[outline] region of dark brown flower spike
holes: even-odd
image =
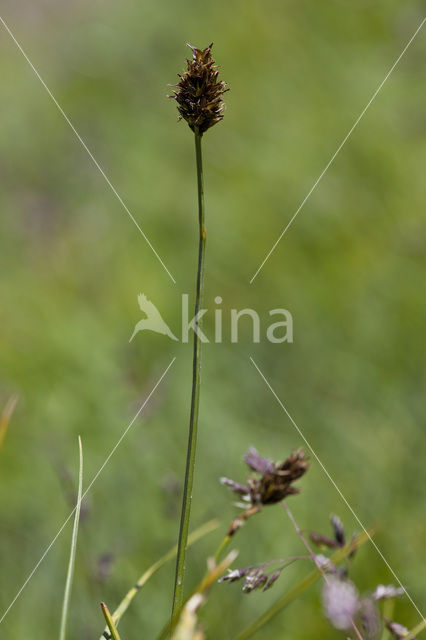
[[[269,459],[261,457],[254,448],[250,448],[244,458],[245,461],[251,469],[260,475],[260,477],[250,477],[247,481],[247,486],[226,478],[221,478],[221,483],[227,486],[241,497],[247,507],[243,513],[235,518],[228,532],[229,537],[233,535],[244,523],[250,517],[260,511],[262,506],[278,503],[290,495],[299,494],[299,489],[293,486],[294,482],[300,478],[307,470],[309,466],[305,452],[301,449],[293,453],[283,462],[276,463]]]
[[[177,101],[179,114],[188,124],[192,131],[201,136],[207,130],[222,119],[224,106],[222,99],[223,94],[228,90],[224,81],[218,80],[218,68],[211,55],[212,43],[203,50],[188,45],[192,51],[192,60],[187,59],[187,71],[182,75],[178,74],[180,80],[174,87],[173,95],[169,96]]]

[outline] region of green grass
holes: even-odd
[[[70,612],[71,593],[74,575],[75,561],[77,549],[78,530],[80,520],[83,484],[83,452],[81,439],[79,435],[78,441],[79,447],[79,467],[77,500],[75,510],[73,526],[69,560],[65,586],[59,635],[59,640],[65,640],[67,632],[67,625]]]

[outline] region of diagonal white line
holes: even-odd
[[[2,17],[0,15],[0,21],[37,77],[61,114],[95,165],[121,205],[132,221],[170,278],[176,285],[176,281],[153,246],[148,238],[113,185],[108,177],[66,114],[39,73]]]
[[[313,185],[284,229],[250,280],[251,285],[278,245],[281,240],[288,230],[307,201],[322,179],[361,120],[396,67],[419,32],[425,23],[426,18],[424,18],[386,75],[346,135]]]
[[[117,442],[112,449],[84,492],[81,499],[83,500],[90,490],[98,478],[138,417],[143,410],[158,387],[177,358],[175,356],[169,364],[131,421],[126,428]],[[72,517],[77,507],[74,507],[38,561],[18,591],[9,605],[0,618],[0,624],[1,624],[28,584],[40,566],[59,537],[69,521]]]
[[[265,383],[295,428],[330,481],[355,519],[366,535],[378,553],[392,575],[404,591],[408,599],[423,620],[425,620],[424,616],[409,594],[404,586],[377,545],[344,495],[304,435],[268,381],[252,357],[250,355],[250,360]]]

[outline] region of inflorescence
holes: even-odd
[[[218,68],[211,55],[212,43],[203,50],[189,45],[193,53],[192,60],[187,59],[187,70],[184,75],[178,74],[179,82],[174,87],[173,95],[169,96],[177,101],[180,118],[186,120],[191,130],[200,136],[223,118],[224,104],[222,98],[223,94],[229,90],[225,82],[218,79]]]

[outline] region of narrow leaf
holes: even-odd
[[[80,514],[82,495],[83,471],[83,453],[81,439],[79,435],[78,439],[79,447],[79,473],[78,488],[77,503],[75,508],[75,512],[72,536],[70,554],[66,581],[64,595],[60,628],[59,640],[65,640],[66,634],[66,629],[70,603],[71,590],[72,586],[74,571],[76,551]]]
[[[404,640],[411,640],[413,639],[419,634],[426,629],[426,619],[423,619],[416,627],[411,630]]]
[[[110,612],[107,606],[103,601],[101,604],[101,608],[107,624],[107,626],[110,632],[112,640],[121,640],[117,629]]]

